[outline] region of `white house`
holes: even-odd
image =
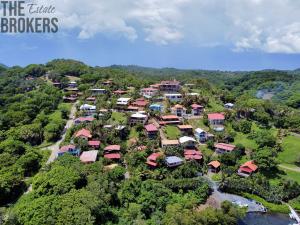
[[[227,109],[233,109],[234,105],[233,103],[227,103],[223,106]]]
[[[117,105],[121,106],[125,106],[128,105],[131,99],[132,98],[119,98],[117,101]]]
[[[103,89],[93,88],[89,90],[91,91],[93,95],[105,94],[106,93],[106,89]]]
[[[176,94],[166,94],[163,96],[167,99],[172,102],[177,102],[182,100],[182,95],[178,93],[174,93]]]
[[[200,128],[197,128],[195,131],[195,135],[196,139],[197,139],[201,142],[205,142],[207,139],[207,132]]]
[[[179,166],[183,164],[183,160],[180,158],[176,156],[169,156],[171,157],[166,157],[166,159],[165,160],[168,167],[175,167]]]
[[[195,146],[197,142],[194,138],[186,136],[179,138],[179,143],[184,147],[195,147]]]
[[[96,113],[96,106],[87,104],[82,105],[80,106],[80,110],[86,114],[89,115]]]
[[[130,125],[142,124],[145,125],[148,119],[148,116],[144,114],[140,113],[134,113],[136,114],[132,114],[130,118]]]

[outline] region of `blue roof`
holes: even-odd
[[[169,156],[171,157],[166,157],[166,162],[169,164],[177,163],[181,163],[184,161],[182,159],[176,156]]]

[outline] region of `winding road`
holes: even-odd
[[[64,133],[58,141],[54,144],[50,146],[43,148],[43,150],[51,150],[51,154],[46,164],[49,164],[55,160],[58,152],[59,150],[60,145],[65,138],[66,134],[66,132],[64,132]],[[76,106],[77,102],[75,103],[73,103],[69,116],[69,118],[65,126],[65,130],[69,129],[72,125],[74,122],[74,118],[76,111]]]

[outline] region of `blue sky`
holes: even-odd
[[[170,67],[190,69],[250,70],[271,69],[295,69],[300,67],[300,2],[291,0],[253,0],[245,1],[229,0],[222,2],[215,0],[171,0],[167,2],[162,0],[130,0],[106,1],[88,0],[84,6],[79,0],[64,0],[63,6],[59,0],[36,0],[42,4],[52,4],[57,6],[57,15],[60,29],[59,33],[50,35],[34,34],[0,35],[0,62],[10,66],[15,65],[24,66],[33,63],[43,63],[56,58],[70,58],[80,60],[90,65],[108,66],[114,64],[147,66],[152,67]]]

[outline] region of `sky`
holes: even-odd
[[[16,65],[24,66],[33,63],[44,63],[56,58],[69,58],[79,60],[93,66],[126,65],[136,65],[152,67],[172,67],[186,69],[241,70],[280,69],[293,69],[300,68],[300,1],[294,0],[153,0],[27,0],[27,3],[34,1],[38,5],[52,6],[56,7],[55,14],[59,21],[59,32],[54,34],[0,34],[0,62],[9,66]]]

